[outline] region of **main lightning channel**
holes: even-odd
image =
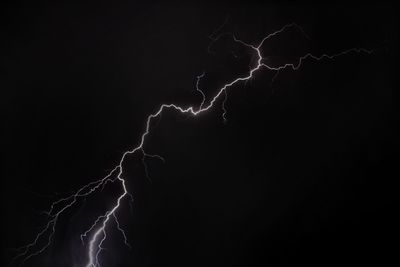
[[[317,61],[325,59],[331,59],[353,52],[362,52],[370,54],[372,51],[360,48],[352,48],[333,55],[329,55],[325,54],[318,56],[308,53],[298,59],[298,63],[286,63],[282,65],[273,67],[263,62],[263,57],[261,52],[261,48],[266,41],[275,36],[291,28],[295,28],[301,31],[305,35],[301,28],[293,23],[284,26],[280,29],[264,37],[256,46],[245,42],[232,35],[234,41],[251,49],[257,57],[256,65],[251,67],[247,75],[241,76],[227,83],[219,89],[210,101],[206,105],[206,97],[203,91],[199,88],[199,84],[205,73],[197,77],[196,86],[196,90],[202,95],[202,100],[199,107],[191,106],[185,108],[174,104],[163,104],[153,113],[147,117],[144,131],[137,146],[123,153],[118,163],[107,175],[100,179],[87,184],[82,187],[73,194],[52,203],[49,210],[44,213],[50,218],[44,228],[38,233],[33,241],[20,249],[20,253],[15,257],[13,261],[19,259],[21,265],[29,259],[42,253],[49,247],[54,237],[57,222],[63,213],[77,203],[80,198],[84,198],[99,190],[103,190],[106,185],[110,183],[119,182],[122,188],[122,192],[116,200],[113,206],[102,215],[98,216],[91,226],[81,236],[82,243],[84,244],[84,239],[91,234],[87,251],[87,260],[86,267],[101,267],[99,256],[104,249],[103,245],[107,237],[107,228],[112,220],[116,225],[117,230],[121,232],[126,245],[130,247],[124,231],[120,226],[118,219],[117,212],[121,206],[122,201],[128,198],[132,200],[134,199],[127,189],[124,174],[123,164],[128,156],[134,154],[141,154],[147,176],[147,167],[145,161],[146,157],[157,158],[164,161],[162,157],[158,155],[147,154],[144,148],[147,136],[150,134],[152,120],[159,117],[165,110],[174,110],[183,114],[189,114],[196,116],[211,109],[220,98],[223,98],[222,105],[223,111],[222,115],[224,122],[226,113],[225,103],[227,98],[227,89],[241,82],[245,82],[251,79],[255,73],[264,68],[268,70],[276,72],[273,78],[274,80],[282,70],[289,68],[295,71],[299,69],[305,60],[310,59]],[[39,244],[39,242],[43,238],[47,239],[46,243],[32,252]]]

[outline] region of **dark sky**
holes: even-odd
[[[293,61],[308,52],[333,54],[354,47],[376,49],[372,55],[352,53],[332,61],[307,61],[299,71],[283,71],[271,85],[273,72],[261,71],[248,83],[232,87],[228,93],[227,108],[227,123],[223,124],[221,102],[207,113],[195,118],[169,111],[154,123],[146,147],[147,151],[164,157],[167,161],[148,160],[150,180],[146,178],[139,157],[130,157],[124,166],[127,185],[135,200],[132,208],[125,202],[118,214],[132,246],[130,250],[124,246],[121,234],[112,228],[101,259],[104,266],[186,266],[281,266],[306,265],[319,266],[374,263],[378,265],[389,263],[397,252],[391,243],[394,236],[394,182],[398,177],[398,133],[395,128],[398,118],[395,76],[398,40],[397,20],[394,6],[380,2],[316,5],[310,2],[284,4],[190,2],[165,4],[109,1],[82,5],[19,3],[3,6],[3,36],[1,93],[3,166],[1,170],[2,184],[2,261],[7,264],[15,253],[12,249],[30,242],[46,220],[40,212],[47,209],[51,202],[102,176],[116,164],[124,151],[137,145],[144,129],[146,117],[164,103],[198,106],[202,98],[194,89],[197,75],[205,71],[207,75],[200,84],[209,100],[223,84],[247,72],[254,59],[254,54],[235,43],[227,36],[212,45],[209,54],[210,34],[226,20],[221,32],[233,32],[237,37],[254,44],[266,35],[293,21],[302,26],[308,38],[295,30],[290,30],[266,43],[262,51],[271,66]],[[41,255],[27,262],[24,266],[84,266],[86,250],[78,237],[115,199],[120,191],[117,185],[84,201],[61,217],[52,246]]]

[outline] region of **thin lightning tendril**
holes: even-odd
[[[222,104],[222,108],[223,112],[222,114],[223,122],[226,123],[227,123],[226,115],[227,111],[226,106],[227,99],[228,97],[227,92],[228,91],[224,90],[224,96]]]
[[[332,55],[324,54],[318,56],[308,53],[300,57],[296,63],[288,63],[278,66],[270,66],[262,61],[266,59],[262,57],[261,48],[266,41],[290,28],[297,28],[306,36],[303,30],[297,25],[293,23],[284,26],[280,29],[264,37],[256,46],[245,42],[232,35],[234,41],[254,51],[257,60],[255,66],[251,67],[247,75],[239,77],[227,83],[219,89],[210,101],[206,105],[206,96],[199,86],[201,79],[207,74],[204,72],[198,76],[196,82],[196,90],[202,95],[202,100],[198,108],[193,106],[183,107],[173,104],[163,104],[153,113],[147,117],[144,131],[137,146],[123,153],[118,163],[105,177],[87,184],[68,197],[62,198],[52,203],[49,210],[44,213],[50,218],[44,228],[38,233],[33,241],[19,250],[21,251],[12,261],[19,259],[21,265],[29,259],[42,253],[49,247],[55,234],[57,222],[64,212],[78,202],[79,198],[86,198],[98,190],[102,191],[106,185],[110,183],[119,182],[122,188],[122,192],[116,200],[113,206],[102,215],[98,216],[91,226],[80,236],[83,245],[84,239],[91,234],[87,251],[87,257],[88,261],[85,267],[100,267],[100,262],[99,258],[101,253],[105,248],[103,245],[107,238],[107,229],[110,224],[110,221],[114,221],[117,229],[121,233],[126,246],[131,247],[127,240],[126,234],[120,226],[117,213],[123,202],[127,197],[133,202],[133,198],[127,189],[123,166],[127,157],[133,154],[141,153],[146,177],[149,178],[148,169],[146,162],[146,158],[155,158],[164,162],[164,158],[158,155],[147,154],[144,149],[146,138],[150,133],[152,120],[159,117],[165,110],[173,110],[182,114],[188,114],[196,116],[211,109],[220,98],[222,98],[222,118],[226,123],[226,113],[227,89],[241,82],[246,82],[253,78],[256,72],[264,68],[268,70],[275,71],[272,81],[273,82],[280,72],[285,69],[291,69],[295,71],[299,69],[305,60],[310,59],[317,61],[325,59],[331,60],[339,56],[345,55],[352,52],[363,52],[369,54],[373,52],[362,48],[352,48]],[[39,245],[40,239],[47,237],[45,244],[35,250]],[[216,41],[219,37],[212,33],[212,41]]]

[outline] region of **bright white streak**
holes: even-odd
[[[233,36],[233,40],[253,50],[257,56],[257,64],[251,68],[247,75],[235,79],[221,87],[207,105],[205,105],[206,99],[204,92],[199,87],[199,81],[204,77],[205,73],[197,77],[196,90],[200,92],[202,96],[202,101],[199,107],[190,106],[185,108],[174,104],[162,104],[157,111],[151,114],[147,117],[145,130],[141,136],[139,144],[131,150],[124,152],[118,164],[103,178],[88,184],[80,188],[75,194],[52,203],[50,210],[46,213],[50,218],[47,224],[37,235],[31,243],[21,248],[23,251],[13,259],[22,258],[21,264],[30,258],[43,252],[50,244],[54,235],[57,221],[63,212],[75,204],[80,197],[86,197],[101,188],[101,191],[107,183],[119,181],[122,187],[123,191],[118,197],[113,207],[103,215],[99,216],[85,233],[81,235],[82,241],[90,232],[94,231],[90,239],[87,254],[88,260],[86,267],[100,267],[99,258],[100,253],[104,248],[102,246],[107,237],[106,229],[111,218],[113,218],[117,224],[117,228],[123,235],[125,244],[129,246],[125,233],[120,227],[116,213],[122,202],[127,196],[133,199],[126,187],[125,180],[123,177],[123,163],[128,155],[137,153],[141,153],[143,157],[142,160],[144,164],[146,175],[147,176],[147,168],[145,161],[145,157],[155,157],[164,160],[161,156],[147,154],[144,149],[146,138],[150,134],[151,121],[160,116],[166,109],[172,109],[181,113],[187,113],[196,116],[212,108],[222,94],[224,97],[222,104],[224,122],[226,111],[225,106],[227,89],[241,82],[245,82],[251,79],[258,70],[265,68],[276,72],[274,80],[280,71],[290,67],[293,71],[298,70],[306,59],[311,59],[318,61],[325,59],[332,59],[353,52],[363,52],[369,54],[373,52],[365,49],[352,48],[336,54],[330,55],[324,54],[320,56],[316,56],[308,53],[300,57],[297,64],[288,63],[275,67],[270,66],[262,62],[263,58],[261,52],[261,48],[267,40],[292,27],[297,28],[304,34],[300,27],[293,23],[286,25],[279,30],[272,33],[263,38],[260,43],[256,46],[246,43],[239,39]],[[36,251],[28,254],[31,249],[36,246],[39,240],[47,231],[50,231],[46,244]],[[56,206],[65,202],[68,202],[56,212]],[[117,176],[112,178],[115,172],[118,172]],[[96,227],[101,221],[101,225],[96,230]],[[215,37],[216,40],[220,37]]]

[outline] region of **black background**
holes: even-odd
[[[184,106],[200,104],[201,97],[194,89],[196,77],[205,71],[207,75],[200,84],[209,100],[220,86],[247,71],[254,62],[254,54],[235,43],[227,36],[212,44],[209,52],[210,34],[226,20],[221,32],[234,32],[237,37],[255,45],[263,36],[291,22],[301,25],[309,38],[292,29],[266,43],[262,50],[268,64],[275,65],[292,62],[307,52],[332,54],[353,47],[376,49],[372,55],[352,53],[332,61],[307,61],[299,71],[283,71],[271,86],[273,72],[261,71],[248,83],[232,87],[228,93],[226,125],[221,118],[221,102],[208,112],[195,118],[168,110],[154,124],[146,145],[147,152],[164,156],[166,163],[155,160],[148,160],[150,180],[145,177],[140,157],[130,157],[124,165],[128,188],[135,200],[132,209],[126,201],[118,213],[121,224],[126,230],[132,249],[125,248],[120,234],[112,227],[101,258],[104,266],[271,266],[307,264],[319,266],[375,263],[380,265],[391,261],[395,255],[394,206],[398,138],[395,128],[398,119],[395,86],[395,78],[398,38],[394,6],[387,3],[341,3],[320,6],[310,2],[292,3],[223,2],[147,3],[110,1],[81,4],[15,4],[4,6],[1,94],[3,155],[2,180],[2,257],[5,264],[16,254],[13,249],[31,241],[46,219],[41,213],[54,200],[107,173],[117,162],[124,151],[138,144],[148,114],[155,111],[161,103],[176,103]],[[26,262],[26,266],[84,266],[87,260],[79,236],[95,218],[109,208],[119,191],[119,186],[113,186],[94,196],[61,217],[53,245],[40,256]]]

